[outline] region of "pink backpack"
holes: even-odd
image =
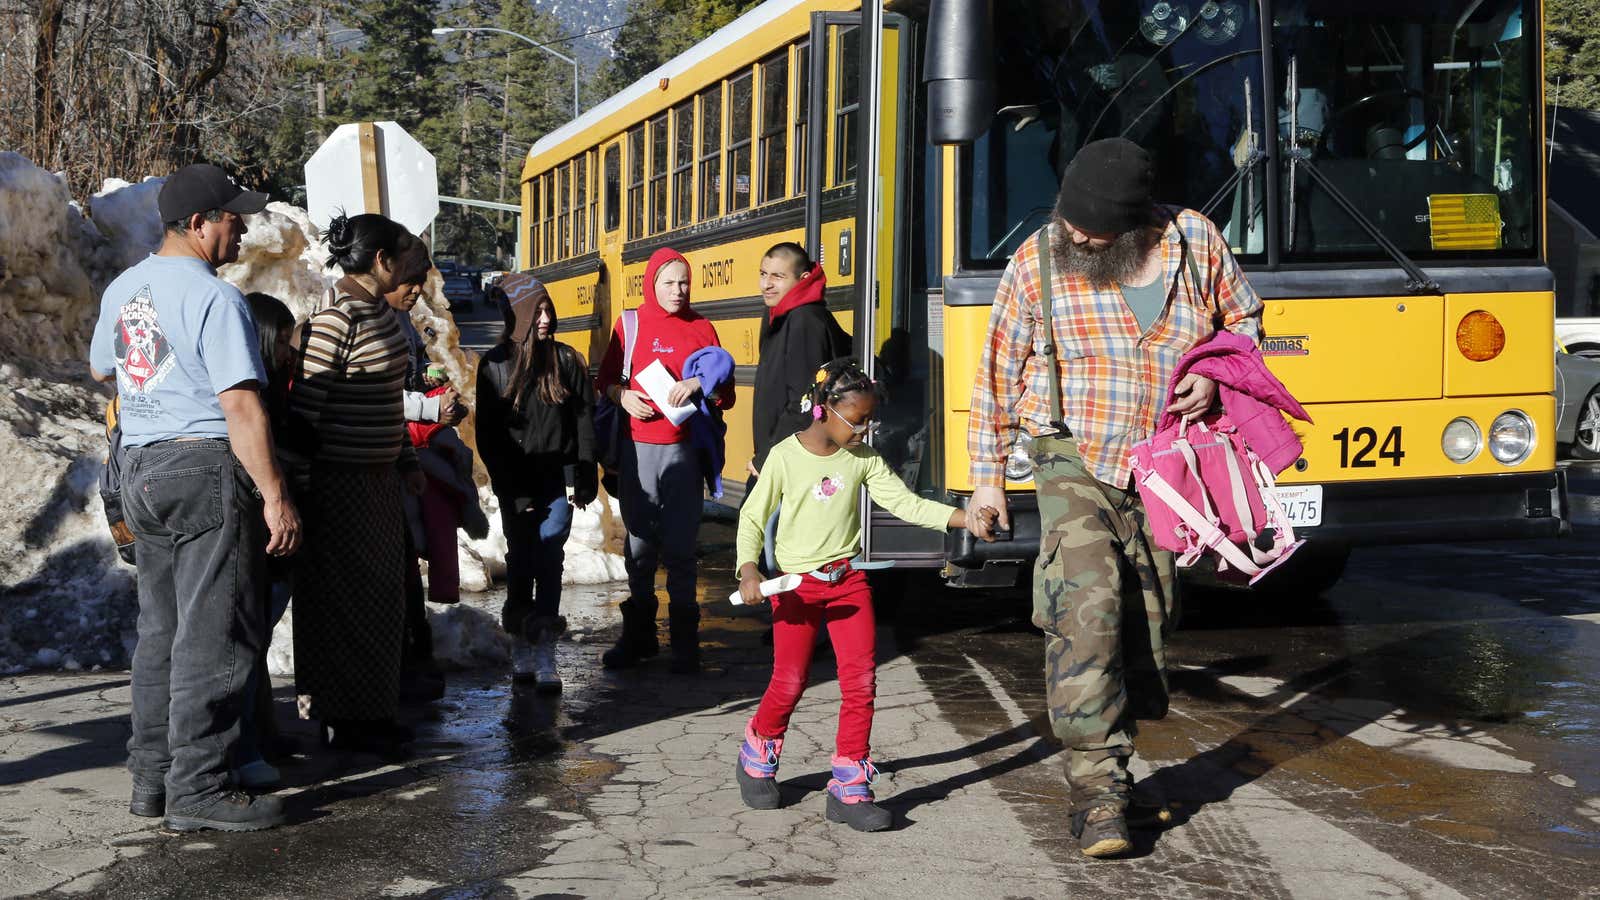
[[[1269,467],[1245,444],[1226,412],[1195,420],[1170,418],[1152,437],[1135,445],[1130,456],[1136,482],[1157,547],[1178,553],[1178,566],[1190,567],[1207,551],[1216,552],[1218,575],[1230,573],[1253,584],[1286,561],[1305,541],[1296,539],[1286,513],[1274,493],[1275,480]]]

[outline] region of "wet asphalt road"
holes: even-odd
[[[1356,552],[1346,579],[1322,599],[1266,603],[1222,592],[1190,592],[1174,659],[1172,715],[1143,729],[1139,751],[1157,769],[1139,788],[1178,809],[1183,824],[1174,832],[1139,834],[1139,860],[1106,870],[1074,896],[1366,896],[1383,892],[1328,863],[1335,879],[1315,889],[1275,877],[1274,853],[1257,832],[1220,823],[1207,806],[1241,803],[1261,783],[1303,816],[1362,841],[1463,896],[1557,897],[1591,895],[1600,849],[1600,620],[1600,477],[1579,474],[1580,525],[1575,537],[1560,541],[1373,549]],[[589,669],[601,639],[566,649],[567,691],[559,701],[512,688],[500,671],[456,674],[447,699],[422,709],[413,761],[395,770],[368,759],[338,774],[312,766],[284,768],[291,778],[315,785],[290,802],[305,824],[262,834],[173,839],[151,831],[123,839],[138,855],[110,866],[95,892],[118,897],[245,896],[354,896],[406,872],[423,896],[512,896],[504,876],[537,868],[551,845],[541,839],[584,812],[608,783],[629,778],[625,766],[591,749],[591,740],[644,722],[753,697],[770,652],[760,643],[761,619],[707,600],[706,634],[718,670],[681,690],[656,667],[619,676]],[[1066,810],[1059,760],[1044,723],[1039,638],[1018,595],[931,590],[923,586],[901,598],[884,656],[913,663],[941,719],[960,734],[975,768],[961,783],[985,782],[1004,798],[1039,854],[1064,866],[1082,864],[1062,834]],[[729,531],[708,525],[704,578],[718,587],[728,579]],[[1210,851],[1185,865],[1168,863],[1159,844],[1178,834]],[[914,830],[920,796],[914,791],[893,798]],[[896,747],[886,768],[918,764],[915,748]]]

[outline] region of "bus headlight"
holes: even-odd
[[[1025,431],[1019,429],[1018,438],[1011,452],[1006,459],[1004,470],[1005,477],[1009,482],[1024,483],[1032,480],[1033,476],[1032,448],[1033,444],[1032,436]]]
[[[1454,462],[1464,464],[1474,459],[1482,449],[1483,443],[1481,432],[1475,422],[1467,418],[1456,418],[1444,428],[1441,443],[1443,453]]]
[[[1489,450],[1496,460],[1507,465],[1514,465],[1523,461],[1531,454],[1536,442],[1534,426],[1530,419],[1521,411],[1507,411],[1496,417],[1491,426],[1488,437]]]

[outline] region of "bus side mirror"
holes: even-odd
[[[931,0],[929,15],[923,81],[927,85],[928,139],[933,145],[968,144],[988,130],[994,110],[993,0]]]

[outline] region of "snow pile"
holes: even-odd
[[[12,362],[56,363],[85,356],[97,306],[98,294],[109,274],[101,250],[105,240],[77,211],[63,181],[14,152],[0,152],[0,358]]]

